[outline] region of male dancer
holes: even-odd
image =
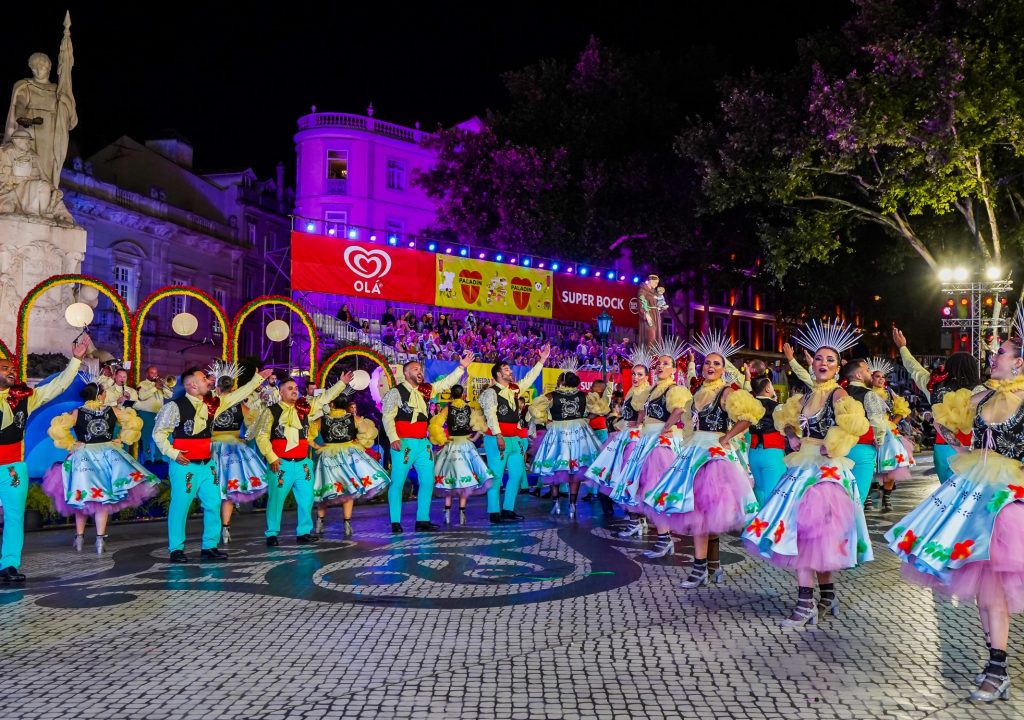
[[[26,576],[19,572],[23,547],[25,506],[29,483],[27,467],[24,461],[24,437],[28,416],[44,404],[58,396],[71,385],[78,373],[82,359],[88,350],[90,342],[89,335],[82,335],[72,347],[72,358],[65,370],[46,385],[33,389],[18,381],[16,364],[12,360],[0,359],[0,502],[3,508],[4,525],[0,551],[0,583],[23,582]]]
[[[159,450],[170,459],[169,474],[171,497],[167,525],[168,529],[170,562],[185,563],[188,559],[184,551],[187,517],[193,499],[198,496],[204,512],[201,558],[218,560],[227,556],[216,547],[221,538],[221,495],[211,454],[212,427],[216,417],[244,400],[261,385],[271,373],[269,369],[256,374],[247,384],[216,399],[210,392],[212,384],[203,371],[194,367],[182,373],[181,379],[185,394],[164,405],[156,417],[152,438]]]
[[[870,389],[871,379],[871,370],[866,360],[860,357],[849,361],[840,369],[847,383],[846,392],[863,405],[870,427],[847,456],[854,462],[853,471],[862,504],[868,501],[872,483],[877,469],[877,447],[883,442],[888,425],[888,412],[884,400]]]
[[[433,385],[425,384],[422,365],[416,361],[407,362],[403,367],[403,381],[386,393],[382,399],[382,423],[391,446],[391,484],[388,490],[388,498],[392,533],[402,533],[401,518],[402,492],[410,470],[415,468],[418,484],[415,530],[431,532],[441,528],[429,520],[430,504],[433,492],[434,465],[428,433],[429,410],[428,401],[458,383],[474,359],[474,353],[467,350],[456,369]]]
[[[308,428],[310,415],[319,416],[342,392],[353,377],[353,371],[342,373],[338,382],[310,402],[302,397],[294,379],[288,378],[278,385],[280,400],[267,408],[258,419],[255,435],[256,443],[266,460],[271,472],[266,513],[266,546],[278,547],[283,505],[290,491],[294,493],[297,506],[296,541],[300,544],[314,543],[320,539],[313,532],[312,510],[313,506],[313,465],[309,457]]]
[[[140,460],[152,462],[156,459],[156,449],[152,439],[152,433],[156,416],[163,406],[164,402],[172,398],[174,382],[166,383],[156,366],[149,366],[146,371],[146,376],[140,383],[137,390],[138,402],[133,407],[143,422],[142,434],[140,440]]]
[[[484,442],[484,446],[489,468],[494,478],[488,492],[488,512],[491,523],[516,522],[525,519],[514,511],[516,499],[522,482],[526,476],[525,458],[528,442],[518,407],[518,397],[521,387],[529,387],[540,375],[551,351],[550,343],[541,349],[540,359],[522,379],[518,384],[514,384],[512,371],[507,362],[499,361],[491,368],[493,383],[480,394],[479,401],[487,426]],[[507,468],[508,474],[503,503],[501,501],[501,480]]]

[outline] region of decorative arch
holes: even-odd
[[[153,306],[162,299],[175,296],[183,296],[193,298],[201,302],[212,311],[217,318],[222,329],[222,343],[221,358],[226,360],[231,346],[231,327],[227,319],[226,313],[216,300],[200,289],[189,286],[167,286],[153,292],[142,301],[132,319],[132,334],[134,341],[133,363],[132,367],[134,382],[138,383],[141,377],[142,343],[142,328],[146,317]]]
[[[232,322],[231,331],[233,342],[231,360],[235,362],[239,361],[239,346],[241,325],[248,316],[258,309],[275,305],[286,307],[297,315],[306,328],[310,339],[309,372],[311,377],[317,377],[317,361],[319,349],[318,336],[314,322],[307,312],[290,298],[278,295],[260,296],[252,300],[240,309]]]
[[[7,360],[11,360],[11,353],[6,344],[0,339],[0,359]]]
[[[132,332],[132,322],[130,310],[122,297],[111,287],[101,280],[90,276],[75,274],[53,275],[31,289],[24,298],[19,309],[17,321],[17,333],[15,349],[18,362],[20,380],[25,381],[27,372],[27,333],[29,316],[34,305],[40,296],[50,289],[63,285],[76,284],[84,285],[95,289],[112,301],[122,320],[123,358],[129,358],[130,340]]]
[[[395,387],[396,379],[391,369],[389,361],[382,355],[365,346],[359,345],[351,345],[340,348],[330,355],[322,364],[317,377],[318,386],[323,387],[330,372],[337,363],[347,357],[364,357],[374,362],[382,368],[390,387]]]

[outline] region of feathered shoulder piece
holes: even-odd
[[[242,368],[236,363],[217,360],[210,364],[207,368],[207,373],[214,376],[215,380],[219,380],[224,377],[229,377],[234,381],[242,374]]]
[[[889,359],[878,356],[868,359],[868,366],[871,373],[880,372],[883,376],[887,377],[895,370],[895,366]]]
[[[816,352],[823,348],[829,348],[841,353],[854,347],[858,341],[861,331],[854,326],[837,319],[836,321],[829,323],[822,323],[817,320],[810,321],[794,333],[793,337],[795,341],[812,352]]]
[[[714,330],[707,333],[698,333],[693,342],[694,349],[701,355],[706,357],[711,354],[717,354],[726,359],[732,356],[742,348],[742,345],[734,342],[730,339],[720,330]]]
[[[652,357],[669,356],[675,362],[685,355],[687,348],[686,343],[673,336],[665,336],[649,348]]]

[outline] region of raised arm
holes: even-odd
[[[255,375],[249,382],[233,391],[224,395],[220,396],[220,402],[214,417],[218,416],[239,403],[244,401],[254,391],[259,388],[272,373],[270,369],[266,369]]]
[[[34,388],[33,394],[27,399],[29,415],[44,404],[57,397],[69,387],[75,379],[81,366],[81,361],[88,349],[90,340],[88,335],[83,335],[72,347],[72,358],[65,369],[55,378],[44,386]]]
[[[910,374],[912,379],[919,389],[926,397],[930,402],[931,396],[928,386],[931,376],[928,370],[921,365],[911,353],[908,348],[906,338],[898,328],[894,327],[892,331],[893,340],[897,347],[903,364]]]

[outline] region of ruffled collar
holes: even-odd
[[[97,411],[101,409],[105,404],[97,400],[91,400],[84,403],[83,407],[91,411]]]
[[[1001,395],[1010,394],[1024,391],[1024,377],[1016,377],[1008,380],[1001,380],[991,379],[986,382],[985,386]]]
[[[722,377],[714,380],[704,380],[701,384],[700,389],[710,392],[715,392],[725,387],[726,383]]]
[[[840,387],[834,377],[830,379],[822,381],[817,381],[814,386],[813,392],[820,393],[830,392]],[[858,383],[850,383],[852,386]]]
[[[456,399],[451,401],[451,406],[455,408],[461,408],[466,406],[465,400],[461,399]]]

